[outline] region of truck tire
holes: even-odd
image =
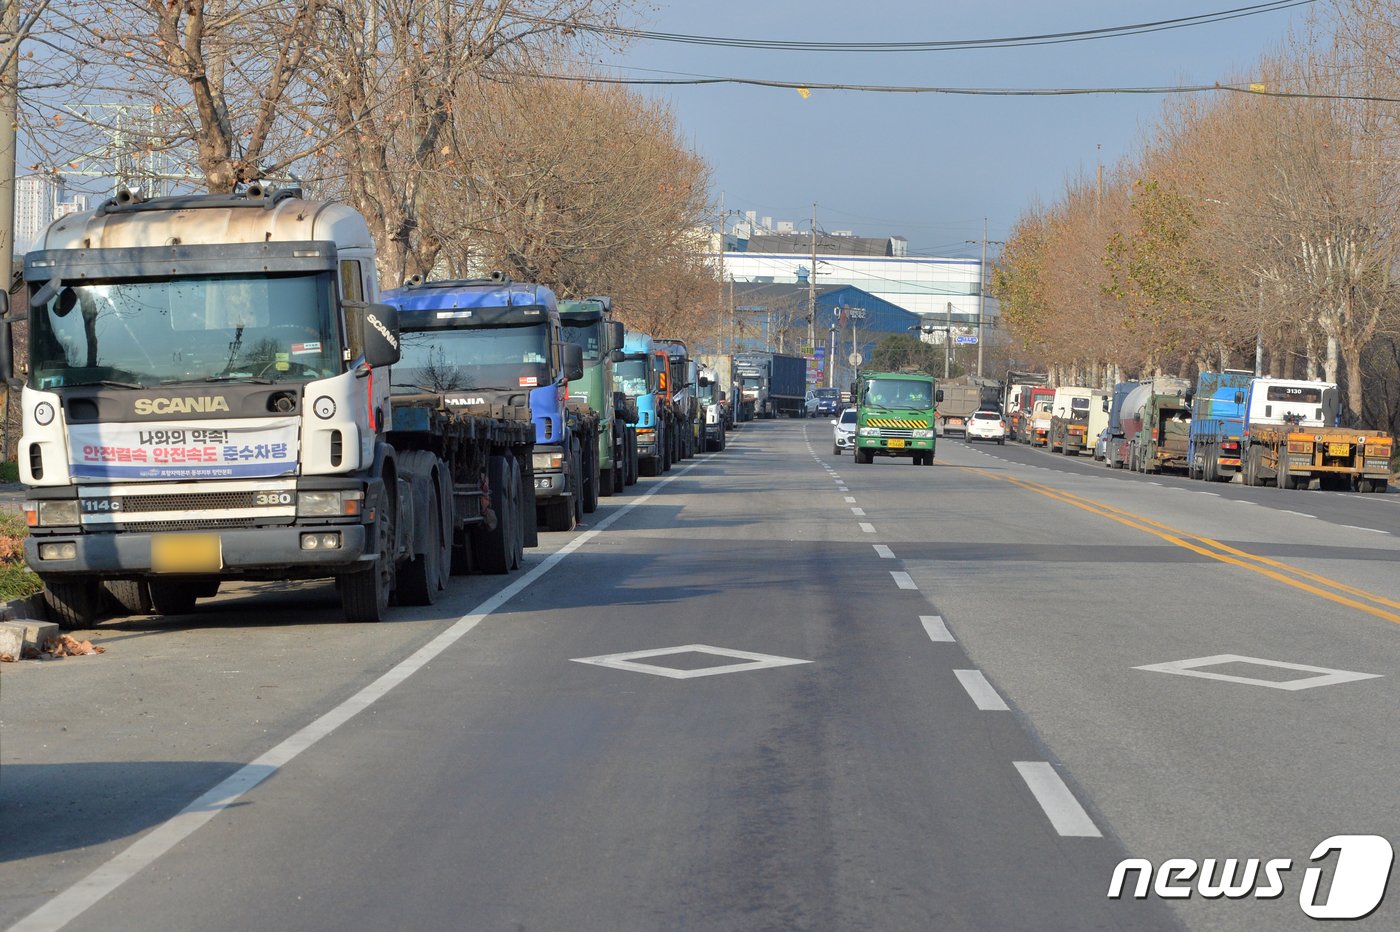
[[[655,457],[647,457],[638,459],[638,470],[639,476],[654,477],[658,475],[659,471],[659,460]]]
[[[873,451],[859,448],[854,451],[855,463],[864,465],[873,463]]]
[[[567,498],[555,498],[547,501],[539,506],[540,518],[539,522],[546,531],[559,532],[566,532],[572,530],[574,526],[574,512],[573,503]]]
[[[197,603],[198,584],[188,580],[154,579],[149,582],[149,589],[152,603],[157,614],[166,616],[187,614],[193,611]]]
[[[426,517],[426,534],[425,551],[414,555],[414,559],[403,564],[398,570],[396,587],[401,604],[413,606],[428,606],[436,602],[443,557],[442,552],[441,505],[440,494],[435,487],[431,495],[431,506]]]
[[[484,573],[496,575],[507,574],[518,565],[519,553],[523,540],[522,529],[518,527],[522,509],[520,473],[514,457],[504,454],[490,456],[487,480],[492,496],[492,508],[497,520],[494,529],[480,523],[472,529],[471,540],[473,565]]]
[[[1290,472],[1287,454],[1280,456],[1278,469],[1276,473],[1276,488],[1280,490],[1293,489],[1293,481]]]
[[[582,484],[583,495],[582,502],[583,513],[590,514],[597,512],[600,496],[601,467],[597,453],[596,437],[585,445],[581,454],[581,462],[584,480]]]
[[[91,627],[97,620],[101,608],[102,590],[99,580],[95,577],[78,576],[46,581],[43,596],[49,616],[63,630],[73,630]]]
[[[1261,484],[1258,475],[1258,467],[1262,454],[1261,448],[1256,446],[1250,446],[1242,465],[1242,481],[1245,486],[1255,487]]]
[[[125,615],[139,615],[150,614],[153,609],[149,588],[144,580],[108,580],[101,583],[110,602],[118,613]]]
[[[635,432],[628,429],[625,434],[624,483],[628,487],[636,484],[639,478],[639,462],[637,454]]]
[[[396,481],[391,472],[386,478],[386,486],[390,491],[373,529],[377,550],[376,560],[364,570],[339,576],[339,588],[342,605],[342,614],[348,623],[377,623],[386,619],[395,579],[393,549],[395,537],[394,512],[396,496],[392,491]]]

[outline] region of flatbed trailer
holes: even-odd
[[[1390,473],[1389,460],[1393,446],[1391,437],[1383,431],[1328,427],[1308,427],[1285,425],[1252,425],[1248,432],[1246,456],[1242,472],[1245,485],[1265,485],[1270,479],[1279,489],[1307,489],[1315,479],[1320,486],[1342,491],[1386,492]]]

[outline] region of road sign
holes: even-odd
[[[863,356],[858,352],[853,352],[848,357],[848,364],[857,367],[863,364]]]
[[[975,335],[958,335],[953,338],[956,345],[974,345],[978,343],[978,337]]]

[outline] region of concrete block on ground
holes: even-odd
[[[22,620],[10,623],[21,625],[25,633],[25,647],[40,650],[59,639],[61,632],[60,626],[56,623],[45,621]]]
[[[25,629],[23,625],[11,622],[0,622],[0,656],[5,656],[17,661],[22,658],[25,639]]]

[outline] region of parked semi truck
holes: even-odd
[[[664,356],[667,367],[667,382],[673,429],[672,462],[692,458],[700,449],[700,435],[703,427],[696,390],[698,378],[697,366],[690,356],[687,345],[681,340],[659,339],[653,341],[655,349]]]
[[[619,493],[637,479],[635,434],[630,427],[636,422],[635,403],[628,400],[625,394],[615,389],[613,363],[622,357],[625,339],[625,325],[612,317],[612,301],[607,296],[578,301],[560,302],[559,309],[563,339],[580,347],[583,360],[583,376],[568,385],[570,400],[578,399],[598,416],[597,452],[599,476],[599,494],[604,497]]]
[[[1188,467],[1188,453],[1191,410],[1187,394],[1178,392],[1161,393],[1153,392],[1139,410],[1139,426],[1129,445],[1129,469],[1149,474],[1171,471],[1186,472]]]
[[[696,358],[700,365],[713,370],[716,387],[723,403],[726,420],[727,431],[737,429],[738,424],[743,420],[741,399],[742,393],[737,380],[733,356],[729,354],[701,354]]]
[[[1253,378],[1252,372],[1243,370],[1227,370],[1223,372],[1201,371],[1191,403],[1192,409],[1188,451],[1188,473],[1191,477],[1211,481],[1229,481],[1239,472],[1241,465],[1246,397]]]
[[[449,406],[499,405],[513,409],[526,408],[535,431],[530,494],[537,509],[531,526],[559,532],[572,529],[584,514],[596,510],[599,490],[597,414],[585,404],[568,399],[568,383],[583,376],[582,349],[563,340],[557,301],[551,289],[532,283],[518,283],[498,274],[486,279],[427,281],[416,279],[383,297],[399,309],[403,349],[426,385],[442,393]]]
[[[1018,415],[1022,409],[1024,390],[1030,387],[1047,385],[1049,378],[1047,374],[1008,370],[1004,383],[1001,410],[1008,427],[1014,435]]]
[[[380,621],[396,593],[401,602],[428,603],[445,584],[453,529],[461,528],[480,568],[504,571],[519,561],[521,457],[527,466],[533,438],[518,422],[488,414],[461,416],[415,400],[392,402],[390,370],[401,350],[396,309],[379,303],[374,245],[363,217],[349,207],[255,184],[240,193],[145,199],[125,190],[93,211],[61,217],[26,257],[28,347],[19,460],[27,495],[26,559],[45,583],[49,611],[65,629],[90,625],[98,617],[104,580],[169,614],[186,612],[228,580],[336,579],[347,621]],[[7,314],[0,357],[6,378],[15,371]]]
[[[1110,448],[1109,456],[1110,462],[1136,470],[1133,458],[1137,438],[1149,418],[1148,410],[1155,395],[1186,397],[1192,387],[1187,380],[1168,376],[1158,376],[1141,381],[1125,397],[1120,409],[1119,418],[1122,436]]]
[[[697,394],[703,421],[703,447],[706,451],[715,452],[724,450],[727,444],[727,433],[729,426],[728,406],[723,389],[719,371],[709,366],[701,366],[698,371]]]
[[[806,360],[801,357],[765,352],[738,353],[734,360],[743,389],[745,406],[752,408],[752,417],[772,418],[784,414],[794,417],[805,416]]]
[[[665,399],[666,362],[663,353],[658,357],[650,335],[629,331],[625,335],[622,357],[614,363],[614,375],[626,396],[635,404],[637,415],[635,434],[639,475],[658,476],[671,467],[670,408]]]
[[[1130,381],[1115,384],[1111,396],[1105,395],[1103,403],[1107,408],[1107,423],[1104,431],[1103,462],[1110,468],[1126,468],[1126,447],[1121,417],[1123,406],[1129,394],[1137,387],[1138,383]]]
[[[869,372],[860,375],[857,388],[858,404],[855,457],[857,464],[871,464],[876,456],[910,457],[916,465],[932,466],[935,453],[937,415],[935,406],[943,397],[931,376],[920,374]]]
[[[1341,402],[1337,385],[1325,382],[1261,378],[1252,380],[1245,396],[1244,462],[1242,469],[1243,484],[1257,486],[1271,482],[1281,489],[1300,489],[1314,485],[1341,491],[1386,492],[1393,438],[1381,431],[1335,427]]]
[[[1091,448],[1098,433],[1106,423],[1106,415],[1103,409],[1103,402],[1107,395],[1103,391],[1084,387],[1061,387],[1056,389],[1052,402],[1052,419],[1047,445],[1051,451],[1058,451],[1065,455],[1077,455],[1087,448]]]

